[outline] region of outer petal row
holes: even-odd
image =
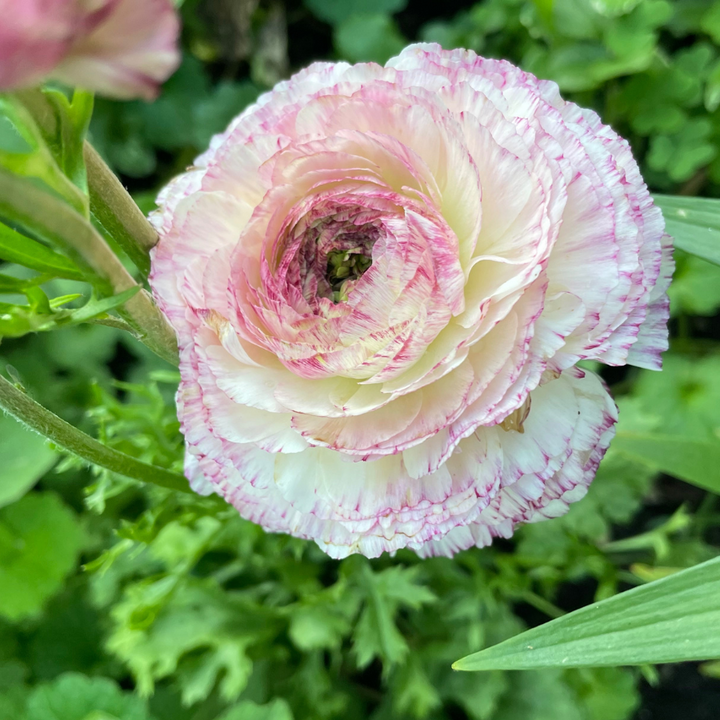
[[[192,485],[202,492],[215,491],[237,507],[243,516],[273,531],[287,532],[314,540],[334,558],[357,552],[373,557],[408,546],[425,554],[446,554],[463,547],[489,542],[492,536],[509,535],[516,523],[563,514],[569,502],[583,495],[613,434],[617,410],[600,380],[594,374],[571,370],[543,384],[531,394],[530,410],[520,432],[499,427],[481,428],[461,443],[452,457],[436,472],[419,479],[409,478],[399,456],[370,461],[349,462],[334,451],[316,448],[291,456],[262,451],[251,445],[236,444],[220,438],[207,422],[208,417],[199,386],[184,384],[179,394],[189,451],[196,458],[188,463]]]

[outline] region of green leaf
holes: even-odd
[[[34,283],[30,280],[21,279],[10,276],[4,274],[0,274],[0,293],[9,294],[22,294],[24,290],[33,285]]]
[[[37,271],[65,279],[84,280],[83,276],[79,269],[67,258],[42,244],[0,223],[0,259],[12,263],[18,264]]]
[[[62,197],[76,210],[82,214],[87,215],[88,209],[88,200],[84,186],[77,186],[72,178],[67,175],[62,155],[54,151],[48,137],[35,120],[30,112],[17,97],[7,95],[0,97],[0,111],[12,124],[31,149],[27,152],[8,152],[0,149],[0,166],[20,175],[40,180]],[[82,163],[82,152],[80,148],[80,159]]]
[[[383,65],[390,57],[398,54],[406,45],[406,41],[401,34],[393,20],[388,15],[378,14],[364,14],[350,16],[335,28],[334,42],[339,54],[352,62],[375,62]]]
[[[353,15],[364,14],[391,14],[402,11],[407,5],[407,0],[305,0],[305,4],[316,17],[332,25],[338,25]]]
[[[105,315],[110,311],[122,305],[139,292],[142,288],[138,285],[111,297],[99,299],[93,298],[82,307],[72,313],[72,323],[78,323],[83,322],[99,316]]]
[[[286,701],[280,699],[276,699],[265,705],[258,705],[253,702],[247,701],[241,703],[229,709],[217,718],[217,720],[293,720],[293,716],[291,710]]]
[[[618,431],[613,443],[614,449],[634,460],[638,460],[655,469],[669,474],[705,489],[720,494],[720,440],[708,439],[695,439],[652,432]]]
[[[625,669],[613,667],[585,668],[567,672],[567,678],[587,711],[588,720],[629,720],[634,714],[640,704],[640,696],[633,673]]]
[[[46,136],[49,147],[59,165],[72,182],[85,193],[87,193],[87,177],[83,153],[83,147],[92,115],[94,100],[93,95],[86,91],[75,89],[71,101],[61,92],[54,90],[47,89],[43,92],[55,112],[56,124],[54,136]]]
[[[399,717],[409,715],[416,718],[424,718],[443,704],[437,688],[433,686],[423,669],[422,664],[416,659],[411,656],[408,661],[398,672],[396,680],[396,692],[393,705]]]
[[[28,691],[25,685],[14,685],[4,691],[0,691],[0,720],[27,720],[25,713],[25,708]],[[5,666],[1,670],[6,671]]]
[[[503,697],[492,720],[585,720],[583,712],[572,692],[563,680],[561,672],[551,669],[522,673],[515,673],[509,677],[510,689]]]
[[[34,493],[24,497],[19,501],[0,510],[0,615],[15,620],[36,615],[41,609],[47,599],[59,589],[66,575],[75,567],[83,539],[83,533],[75,518],[74,513],[53,493]]]
[[[42,437],[25,429],[22,425],[12,418],[3,414],[0,418],[0,457],[3,461],[0,465],[0,508],[19,499],[53,466],[57,458],[56,452],[50,448]]]
[[[663,663],[718,658],[720,654],[720,558],[716,558],[673,575],[585,607],[491,647],[457,661],[453,666],[456,670],[474,671],[502,669],[511,670],[556,667],[588,667]]]
[[[207,697],[217,683],[221,696],[228,701],[236,700],[246,685],[254,664],[245,653],[249,647],[274,629],[264,610],[225,593],[213,581],[194,581],[179,585],[175,576],[170,575],[154,582],[150,579],[131,586],[124,600],[114,608],[113,614],[116,626],[108,641],[108,648],[127,664],[133,673],[141,693],[150,695],[156,681],[176,673],[182,692],[183,704],[191,704]]]
[[[697,256],[686,253],[680,249],[676,249],[674,256],[676,267],[668,293],[670,297],[672,315],[683,313],[691,315],[713,316],[720,307],[720,267]]]
[[[720,265],[720,200],[705,198],[659,195],[655,195],[654,200],[663,212],[666,222],[666,230],[674,239],[674,245],[687,252]]]
[[[28,698],[26,716],[28,720],[151,720],[145,701],[137,696],[124,691],[112,680],[100,677],[90,678],[77,673],[66,673],[50,684],[39,686],[33,690]]]
[[[409,650],[406,640],[400,632],[395,622],[395,616],[401,606],[417,609],[436,600],[434,594],[416,581],[420,568],[392,567],[375,574],[366,563],[361,563],[357,578],[367,595],[365,607],[360,616],[353,637],[354,642],[353,647],[358,667],[365,668],[376,656],[382,660],[386,672],[394,665],[402,661],[406,656]]]

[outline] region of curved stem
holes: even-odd
[[[83,272],[86,278],[102,296],[114,295],[138,285],[93,226],[66,204],[38,187],[31,181],[14,175],[0,168],[0,213],[20,222],[32,232],[60,246]],[[143,289],[118,309],[119,314],[135,329],[141,340],[158,355],[174,365],[178,364],[176,337],[172,329],[147,292]]]
[[[129,478],[183,492],[191,492],[186,479],[181,475],[136,459],[122,452],[109,448],[90,436],[76,428],[39,404],[0,375],[0,408],[30,429],[47,438],[60,447],[88,462]]]

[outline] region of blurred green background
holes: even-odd
[[[450,662],[532,625],[720,553],[720,513],[715,497],[610,448],[589,495],[562,518],[521,529],[514,539],[445,559],[420,561],[410,551],[370,562],[360,557],[334,562],[308,542],[263,533],[216,499],[180,496],[102,472],[90,472],[0,416],[0,476],[14,477],[13,494],[0,495],[0,720],[423,720],[716,720],[720,711],[719,664],[475,674],[451,672]],[[409,0],[187,0],[182,4],[184,61],[155,103],[97,101],[90,138],[147,212],[161,184],[187,167],[234,115],[289,73],[317,59],[384,62],[410,41],[433,41],[507,59],[559,84],[566,97],[594,109],[630,142],[653,192],[720,197],[720,2],[705,0],[513,0],[418,2]],[[0,361],[41,403],[117,448],[160,466],[182,469],[182,443],[172,401],[178,374],[119,331],[91,324],[2,342]],[[679,252],[672,292],[672,345],[661,374],[622,368],[603,371],[621,407],[620,431],[640,427],[683,438],[720,438],[720,268]]]

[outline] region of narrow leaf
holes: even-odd
[[[720,557],[580,609],[458,661],[452,666],[457,670],[475,671],[486,670],[515,670],[554,667],[581,667],[653,664],[719,658],[720,651]]]
[[[83,146],[93,109],[93,95],[83,90],[75,90],[71,101],[61,92],[54,90],[47,89],[42,91],[55,112],[56,122],[56,135],[53,139],[48,138],[48,144],[59,165],[76,186],[87,194],[87,176],[83,153]]]
[[[655,195],[653,200],[661,209],[665,218],[667,232],[673,236],[675,246],[716,264],[720,264],[720,200],[716,199],[676,196]]]
[[[0,259],[9,262],[18,264],[40,272],[67,279],[83,280],[82,274],[72,262],[63,256],[38,242],[0,223]]]
[[[30,281],[9,276],[4,274],[0,274],[0,293],[18,293],[22,294],[23,290],[33,284]]]
[[[122,305],[135,295],[141,290],[141,286],[136,286],[116,295],[111,297],[98,300],[93,298],[81,308],[74,312],[71,319],[75,323],[84,322],[95,317],[106,314],[110,311]]]
[[[688,438],[680,436],[658,434],[650,432],[637,432],[619,431],[613,442],[614,449],[657,470],[671,475],[710,491],[720,494],[720,441],[710,438]]]

